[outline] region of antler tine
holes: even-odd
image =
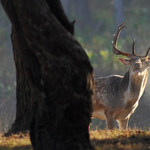
[[[119,37],[120,33],[123,28],[128,27],[126,25],[124,25],[126,21],[123,22],[123,23],[119,25],[116,32],[116,34],[115,33],[113,38],[112,45],[113,45],[113,53],[117,55],[123,55],[129,57],[133,56],[133,54],[127,53],[121,51],[117,48],[117,41],[118,41],[118,37]],[[123,25],[124,25],[124,26]]]
[[[134,56],[138,56],[135,54],[135,39],[133,40],[132,49],[132,53]]]
[[[150,47],[149,47],[146,53],[145,57],[147,57],[149,53],[150,49]]]
[[[124,22],[118,26],[116,33],[115,35],[114,33],[113,42],[116,46],[117,44],[118,38],[122,29],[128,26],[122,26],[124,25],[126,21]]]

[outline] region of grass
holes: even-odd
[[[109,131],[110,130],[100,130],[90,131],[90,136],[91,142],[93,146],[97,150],[146,150],[150,149],[150,130],[130,129],[124,131],[120,131],[117,129]],[[28,134],[25,134],[13,135],[9,137],[4,137],[1,133],[0,138],[0,150],[33,150],[31,144],[30,139]]]
[[[90,137],[92,145],[97,149],[95,150],[135,150],[133,149],[140,150],[145,150],[150,149],[150,130],[146,130],[132,129],[134,130],[129,129],[124,131],[120,131],[117,129],[116,129],[111,131],[107,130],[91,131],[90,132]]]
[[[0,150],[33,150],[31,144],[30,139],[28,134],[25,134],[13,135],[9,137],[4,137],[1,133],[0,138]]]

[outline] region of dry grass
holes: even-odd
[[[150,130],[146,130],[132,129],[134,130],[129,129],[124,131],[120,131],[117,129],[111,131],[107,130],[100,130],[90,131],[90,137],[92,145],[96,148],[96,150],[139,150],[146,150],[150,149]],[[0,150],[33,150],[31,144],[30,139],[28,134],[25,134],[13,135],[9,137],[4,137],[1,133],[0,138]]]
[[[4,137],[1,133],[0,138],[0,150],[11,150],[9,149],[14,150],[33,150],[31,144],[30,139],[28,134],[25,134],[13,135],[9,137]]]
[[[97,149],[95,150],[135,150],[133,149],[140,150],[145,150],[150,149],[150,130],[148,131],[145,130],[145,131],[137,129],[132,129],[134,130],[129,129],[124,131],[120,131],[117,129],[110,131],[107,130],[93,131],[90,132],[90,137],[92,145]]]

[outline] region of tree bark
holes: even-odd
[[[25,40],[20,31],[19,26],[17,32],[14,25],[12,27],[11,39],[12,41],[14,59],[15,63],[16,71],[16,83],[17,81],[16,88],[16,96],[17,100],[16,111],[16,117],[14,122],[11,128],[5,135],[8,136],[13,133],[14,134],[21,132],[26,132],[30,129],[29,128],[31,122],[32,114],[32,105],[33,101],[31,99],[30,83],[29,78],[30,78],[29,73],[30,73],[29,66],[31,67],[34,72],[34,73],[38,74],[40,69],[38,65],[38,61],[35,56],[30,49],[27,44]]]
[[[47,149],[64,150],[91,149],[89,138],[88,127],[91,120],[91,114],[92,108],[91,101],[94,84],[93,77],[93,70],[86,54],[79,43],[76,40],[73,35],[74,31],[73,24],[69,22],[62,8],[59,0],[14,0],[1,0],[4,8],[8,15],[12,23],[13,27],[12,39],[14,46],[14,55],[17,72],[17,90],[20,95],[20,99],[17,99],[17,114],[20,115],[20,118],[17,124],[21,124],[21,116],[26,114],[20,114],[21,111],[25,111],[24,106],[27,106],[27,116],[32,115],[30,130],[30,136],[33,147],[36,150],[49,150]],[[19,100],[21,101],[19,106]],[[23,99],[22,97],[26,95]]]
[[[116,24],[116,28],[123,22],[125,21],[124,9],[124,5],[123,0],[115,0],[114,3],[115,1],[114,6],[115,18]],[[122,34],[119,36],[123,36],[121,37],[125,36],[125,31],[123,30]]]
[[[12,27],[12,32],[11,36],[12,42],[13,47],[14,57],[16,68],[17,88],[16,86],[17,105],[16,118],[11,128],[5,135],[8,136],[13,133],[14,134],[21,132],[26,132],[29,130],[29,126],[31,121],[32,113],[32,108],[31,110],[32,104],[31,106],[32,102],[30,99],[30,92],[29,83],[27,75],[29,74],[28,71],[29,66],[32,67],[29,65],[33,65],[32,68],[36,74],[37,73],[39,72],[39,68],[36,70],[35,66],[37,66],[35,62],[37,61],[33,54],[29,54],[32,52],[28,49],[30,49],[25,41],[26,41],[22,35],[23,35],[19,28],[21,28],[17,22],[18,21],[14,21],[16,25],[17,30],[15,30],[15,27]],[[72,35],[74,33],[73,24],[74,23],[69,23],[67,18],[61,8],[59,8],[59,10],[61,14],[60,15],[56,14],[56,17],[61,20],[63,18],[62,24],[63,22],[63,24]],[[56,3],[52,4],[56,6],[54,8],[51,4],[51,6],[54,11],[58,9],[56,1],[54,2]],[[28,64],[27,62],[25,63],[26,60],[24,60],[25,56],[28,61]],[[23,52],[23,56],[22,53],[20,51],[21,49]],[[58,7],[60,5],[59,3]]]
[[[16,83],[17,81],[16,88],[16,96],[17,100],[16,113],[16,118],[11,128],[5,135],[8,136],[12,133],[14,134],[20,132],[25,132],[30,129],[29,128],[32,113],[30,97],[30,93],[28,80],[27,73],[28,72],[24,57],[21,52],[20,50],[28,51],[30,52],[28,47],[26,46],[28,45],[22,44],[20,43],[20,39],[21,35],[17,34],[15,31],[14,25],[12,28],[11,38],[13,47],[13,51],[15,63],[16,71]],[[30,63],[33,64],[33,63],[34,62]]]

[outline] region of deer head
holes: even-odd
[[[150,67],[150,57],[148,55],[150,50],[150,46],[148,49],[145,55],[146,56],[140,56],[136,54],[135,53],[135,40],[133,41],[132,48],[132,53],[127,53],[123,52],[117,48],[117,44],[118,38],[120,33],[123,28],[128,27],[124,25],[125,23],[124,21],[117,29],[116,34],[114,34],[114,37],[112,42],[113,48],[113,53],[117,55],[121,55],[129,57],[127,58],[118,58],[122,64],[124,64],[126,66],[130,66],[130,71],[136,75],[143,74],[143,73],[146,69]]]

